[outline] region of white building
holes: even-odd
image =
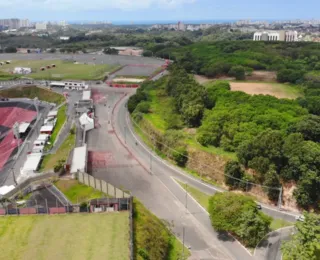
[[[62,41],[67,41],[71,38],[68,36],[61,36],[58,38]]]
[[[42,153],[33,153],[28,155],[23,167],[22,167],[20,171],[21,175],[17,178],[17,181],[18,183],[22,182],[35,174],[35,173],[38,169],[41,161],[42,159]]]
[[[87,146],[86,144],[83,146],[74,148],[72,161],[70,173],[73,174],[77,173],[78,171],[82,172],[86,172],[87,158],[88,149],[87,151]]]
[[[253,37],[253,41],[280,41],[293,42],[298,41],[298,33],[295,31],[264,31],[262,32],[255,32]]]
[[[36,23],[35,26],[36,31],[46,31],[47,29],[47,23]]]
[[[13,71],[14,74],[29,74],[33,71],[32,70],[31,68],[23,67],[15,67]]]

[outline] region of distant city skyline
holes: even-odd
[[[10,1],[0,1],[0,8],[2,12],[0,19],[10,18],[29,19],[32,21],[58,21],[62,20],[71,21],[110,21],[114,23],[126,21],[135,23],[140,22],[180,21],[208,20],[207,21],[248,19],[257,20],[281,20],[304,19],[319,19],[320,0],[314,0],[297,1],[287,0],[270,0],[266,1],[242,0],[231,0],[227,1],[217,0],[123,0],[116,1],[112,0],[91,0],[89,6],[87,0],[12,0]]]

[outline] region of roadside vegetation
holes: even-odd
[[[84,214],[38,215],[31,215],[19,217],[13,216],[0,217],[0,228],[1,232],[0,241],[1,258],[14,260],[23,259],[43,259],[54,260],[58,259],[62,260],[75,259],[101,259],[102,255],[104,259],[123,260],[129,259],[130,252],[129,251],[129,217],[128,212],[120,212],[116,213]]]
[[[56,124],[52,133],[50,137],[49,142],[46,146],[46,149],[49,150],[52,148],[56,140],[56,139],[60,132],[63,126],[66,121],[67,118],[66,113],[67,107],[66,105],[62,105],[58,110],[57,119]]]
[[[208,209],[212,225],[216,231],[227,231],[234,235],[245,245],[249,247],[255,247],[258,243],[270,230],[270,226],[272,218],[259,211],[256,204],[252,198],[242,195],[225,192],[223,193],[217,193],[209,199],[209,205]]]
[[[74,148],[76,140],[76,137],[75,132],[73,127],[69,135],[54,154],[49,154],[45,155],[43,159],[41,164],[40,171],[44,171],[45,172],[51,170],[55,170],[53,171],[58,172],[63,166],[67,160],[70,153],[73,148]]]
[[[92,199],[109,197],[109,196],[100,191],[96,190],[93,188],[84,184],[83,184],[76,180],[60,179],[54,183],[55,185],[72,203],[77,204],[85,203]]]
[[[304,221],[300,221],[296,222],[295,227],[295,233],[289,241],[284,241],[282,245],[283,260],[297,260],[295,259],[303,260],[316,260],[320,259],[320,216],[316,214],[311,213],[311,214],[306,213],[304,216],[305,217]]]
[[[26,98],[33,99],[37,97],[40,100],[48,102],[57,104],[58,105],[64,102],[65,100],[66,99],[62,95],[44,88],[42,88],[34,86],[29,86],[27,87],[19,87],[11,88],[3,90],[0,90],[0,96],[8,98]]]
[[[15,75],[1,71],[0,72],[0,81],[13,80],[19,79],[20,77],[19,75]]]
[[[181,259],[183,260],[188,258],[190,254],[189,250],[187,248],[183,249],[181,242],[172,234],[170,232],[169,228],[166,223],[165,223],[159,219],[144,207],[139,201],[135,199],[133,205],[134,203],[134,216],[133,220],[134,228],[134,259],[139,260],[151,259],[154,260],[160,260],[164,259],[173,260]],[[184,257],[182,252],[184,251]]]
[[[155,82],[145,82],[129,100],[128,109],[135,123],[146,133],[152,146],[178,165],[197,172],[208,180],[213,180],[228,186],[234,190],[253,191],[253,184],[268,186],[270,189],[260,189],[260,193],[264,191],[266,195],[271,202],[277,203],[281,184],[292,183],[297,187],[293,193],[298,205],[305,208],[318,208],[320,198],[319,187],[320,151],[319,136],[320,120],[318,114],[313,112],[317,109],[315,102],[319,96],[308,97],[315,94],[319,83],[313,82],[307,82],[304,87],[305,97],[294,100],[276,98],[271,96],[257,95],[252,96],[242,92],[230,90],[230,84],[225,81],[215,81],[204,86],[199,84],[178,65],[171,66],[170,75]],[[218,153],[224,158],[224,162],[215,157]],[[211,158],[206,152],[213,154]]]

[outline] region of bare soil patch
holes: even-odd
[[[272,71],[253,71],[252,75],[248,76],[246,76],[246,80],[253,81],[268,81],[268,82],[272,81],[276,81],[276,73]]]
[[[252,95],[259,94],[266,95],[270,95],[274,96],[278,98],[286,98],[293,99],[297,97],[299,95],[293,91],[293,87],[282,84],[270,83],[264,83],[244,82],[230,82],[231,90],[234,91],[242,91],[248,94]]]

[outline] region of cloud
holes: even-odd
[[[10,8],[17,10],[22,8],[24,9],[38,11],[38,10],[49,11],[99,11],[114,9],[126,10],[129,11],[134,10],[138,10],[150,8],[154,9],[161,8],[163,9],[168,8],[173,8],[177,7],[197,1],[198,0],[88,0],[22,0],[16,0],[4,1],[0,0],[0,8]]]

